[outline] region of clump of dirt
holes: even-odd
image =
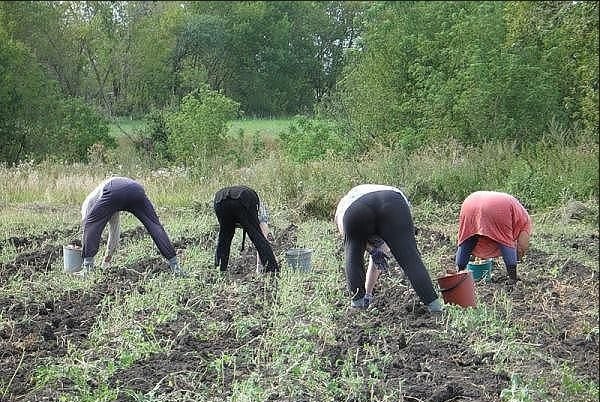
[[[26,278],[31,276],[38,272],[47,272],[51,270],[53,264],[62,254],[62,246],[46,245],[43,249],[17,255],[14,261],[12,262],[0,264],[0,285],[4,284],[14,275],[18,273],[19,274]]]
[[[430,229],[425,227],[420,227],[416,233],[415,237],[417,241],[419,247],[422,247],[424,249],[436,248],[440,248],[444,246],[452,247],[453,245],[450,239],[450,237],[439,231]]]
[[[244,250],[239,251],[233,248],[230,251],[230,258],[228,266],[228,273],[239,279],[244,278],[250,281],[255,276],[256,258],[256,249],[247,236]],[[276,257],[285,254],[285,251],[297,247],[297,226],[292,224],[280,231],[276,228],[272,231],[274,235],[274,239],[271,244],[271,246]],[[280,267],[285,261],[279,261]]]
[[[14,396],[26,394],[31,388],[31,375],[41,360],[47,357],[59,357],[65,355],[68,344],[77,345],[84,341],[95,322],[99,312],[98,305],[104,295],[97,292],[86,293],[78,291],[67,293],[58,299],[41,302],[30,302],[22,300],[17,300],[12,297],[0,299],[0,313],[5,319],[6,324],[0,327],[0,378],[7,379],[13,378],[8,394]]]
[[[580,236],[568,237],[564,235],[560,236],[560,241],[562,244],[566,244],[572,249],[577,250],[581,250],[593,259],[598,261],[599,254],[599,250],[598,246],[599,238],[597,234],[593,234],[586,236]]]
[[[357,363],[352,369],[367,379],[359,399],[366,400],[390,387],[401,388],[406,400],[437,401],[462,400],[498,401],[501,390],[509,387],[509,375],[497,372],[493,353],[477,354],[467,339],[442,337],[446,332],[444,315],[430,315],[419,301],[400,268],[390,260],[390,271],[379,280],[372,306],[366,311],[349,309],[349,298],[340,298],[335,307],[339,313],[333,342],[318,345],[317,352],[328,359],[331,377],[339,377],[346,368],[340,365],[349,355]],[[165,351],[148,356],[114,373],[108,383],[116,388],[168,397],[203,382],[208,387],[218,386],[218,395],[226,400],[232,383],[259,371],[266,377],[277,375],[246,361],[229,362],[222,356],[236,356],[246,348],[256,347],[267,328],[268,319],[241,331],[232,324],[238,316],[262,317],[270,311],[264,297],[277,289],[255,273],[256,253],[250,240],[242,253],[232,248],[228,274],[233,281],[241,280],[250,283],[255,292],[242,296],[223,293],[214,296],[214,307],[182,298],[177,318],[158,327],[148,338],[160,339]],[[521,280],[514,285],[509,284],[502,264],[495,264],[492,283],[477,282],[476,288],[479,303],[489,302],[501,287],[511,300],[512,310],[508,318],[520,331],[520,342],[530,345],[555,360],[568,362],[579,378],[598,380],[598,335],[588,328],[597,325],[598,269],[581,264],[571,255],[557,256],[532,248],[527,257],[529,266],[541,267],[534,272],[519,268]],[[168,271],[168,266],[160,256],[143,259],[125,267],[111,267],[101,271],[102,279],[89,291],[68,292],[55,299],[40,301],[10,297],[0,298],[0,316],[6,318],[0,329],[0,378],[14,378],[7,392],[8,400],[57,400],[61,393],[76,391],[66,377],[52,388],[32,391],[32,373],[46,358],[64,356],[67,344],[82,346],[98,316],[104,298],[131,291],[143,292],[143,283],[148,277]],[[54,245],[18,255],[14,262],[0,266],[0,284],[19,271],[25,275],[48,270],[60,253],[60,246]],[[276,257],[297,246],[297,226],[291,225],[281,230],[274,230],[273,249]],[[421,227],[417,239],[421,249],[437,250],[452,247],[449,238],[442,233]],[[209,233],[174,240],[175,248],[185,248],[193,244],[214,251],[217,227]],[[597,237],[577,236],[563,240],[590,255],[597,255]],[[517,370],[533,376],[549,363],[533,353]],[[383,363],[383,371],[374,373],[370,364],[374,351],[391,358]],[[201,327],[198,315],[223,324],[216,331]],[[146,234],[142,227],[128,233],[131,239]],[[132,400],[124,390],[118,396],[118,400]],[[151,310],[138,312],[142,321],[151,314]],[[343,261],[343,248],[338,244],[336,255]],[[560,389],[559,377],[556,384],[549,384],[549,389]],[[339,282],[340,295],[344,292],[344,282]]]
[[[233,324],[215,332],[199,326],[195,313],[209,314],[214,322],[232,323],[235,314],[243,314],[252,315],[261,314],[263,307],[261,299],[249,299],[242,305],[238,305],[228,298],[228,294],[217,294],[214,301],[219,309],[211,309],[204,304],[192,305],[180,311],[177,318],[158,327],[152,336],[166,346],[168,350],[154,354],[136,362],[130,367],[117,371],[109,380],[109,385],[147,394],[151,390],[157,395],[167,395],[182,389],[194,389],[199,381],[206,383],[207,387],[218,386],[222,389],[230,389],[230,385],[234,380],[246,377],[256,369],[254,365],[243,362],[232,362],[221,360],[223,356],[234,356],[242,347],[250,347],[251,343],[263,334],[264,328],[256,325],[243,334],[237,333]],[[118,396],[117,401],[130,401],[129,393],[122,392]]]
[[[546,270],[530,272],[522,267],[518,267],[519,281],[513,285],[508,282],[503,263],[493,270],[492,284],[477,284],[478,299],[483,301],[491,299],[497,286],[503,286],[511,298],[513,305],[513,315],[516,323],[523,328],[522,341],[537,346],[547,354],[559,359],[568,360],[576,370],[578,376],[591,380],[596,380],[599,369],[599,343],[598,334],[585,329],[597,323],[597,304],[599,296],[598,285],[598,270],[582,264],[568,256],[558,257],[534,248],[529,251],[526,258],[530,264],[535,261],[535,266],[546,267]],[[531,369],[545,365],[543,359],[531,357]],[[587,247],[587,242],[595,241],[593,237],[583,242],[583,247]]]
[[[77,227],[64,230],[43,231],[41,234],[35,235],[31,235],[22,237],[18,236],[12,236],[3,241],[0,241],[0,251],[9,244],[13,246],[18,252],[24,251],[22,250],[40,247],[44,244],[50,242],[54,242],[61,238],[73,236],[78,231]]]
[[[399,272],[390,271],[388,275],[381,278],[372,306],[366,311],[349,309],[349,302],[340,304],[341,309],[347,309],[347,313],[342,315],[335,331],[338,335],[334,345],[324,345],[320,353],[328,357],[332,368],[332,375],[337,376],[341,372],[340,362],[347,361],[348,353],[357,363],[354,369],[367,379],[372,375],[369,364],[373,347],[383,355],[392,356],[392,360],[387,364],[376,385],[381,390],[401,383],[406,400],[441,401],[466,399],[484,401],[497,401],[502,389],[508,385],[508,376],[494,372],[494,363],[490,357],[476,354],[469,345],[458,340],[444,339],[439,336],[444,324],[441,315],[431,315],[418,300],[410,286]],[[364,397],[368,398],[372,391],[365,381]]]
[[[29,394],[32,389],[32,375],[43,359],[50,357],[60,357],[66,354],[68,345],[77,346],[85,341],[99,314],[102,300],[118,293],[126,293],[134,290],[143,292],[143,288],[140,284],[149,276],[164,272],[169,268],[161,257],[154,257],[123,267],[111,267],[100,271],[104,278],[88,291],[67,292],[58,298],[40,302],[12,297],[0,298],[0,316],[6,319],[6,324],[0,326],[0,378],[7,379],[13,378],[7,394],[11,398],[19,398]],[[26,276],[37,272],[50,270],[52,263],[59,256],[62,246],[47,246],[46,248],[17,256],[14,263],[3,264],[0,270],[2,274],[0,280],[6,280],[18,272]],[[33,397],[34,401],[43,397],[57,400],[60,392],[67,392],[73,386],[66,378],[59,390],[38,390]]]
[[[295,224],[291,224],[282,230],[274,230],[274,234],[275,238],[272,246],[275,254],[278,254],[284,252],[289,249],[296,247],[297,243],[297,232],[298,228]]]
[[[225,294],[215,295],[214,303],[220,308],[207,311],[207,306],[190,306],[190,310],[181,312],[176,320],[166,323],[157,329],[155,337],[163,340],[166,345],[172,345],[170,350],[152,355],[145,359],[134,363],[131,367],[118,371],[110,380],[111,384],[120,386],[129,390],[143,393],[153,390],[158,395],[164,395],[193,385],[188,383],[192,380],[196,383],[200,380],[209,384],[222,383],[222,389],[229,389],[228,385],[236,378],[238,380],[250,374],[256,367],[238,361],[235,366],[225,363],[219,370],[213,363],[222,356],[235,355],[238,349],[250,344],[264,333],[265,329],[261,326],[250,327],[244,335],[237,334],[233,326],[216,335],[208,335],[203,328],[199,328],[193,311],[209,313],[212,321],[221,322],[232,322],[235,314],[252,316],[263,314],[264,300],[258,291],[255,298],[246,298],[244,304],[238,305]],[[257,290],[265,286],[263,278],[255,275],[256,252],[252,242],[247,241],[245,249],[239,253],[232,249],[227,274],[233,280],[241,280],[254,283]],[[273,248],[275,254],[295,246],[297,226],[291,225],[280,231],[274,229],[275,236]],[[216,232],[201,237],[200,244],[213,249]],[[120,393],[117,400],[122,401],[130,400],[126,393]],[[188,304],[183,299],[182,304]]]

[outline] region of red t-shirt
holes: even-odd
[[[506,193],[487,191],[477,191],[468,196],[464,201],[460,210],[458,241],[459,245],[469,238],[474,235],[481,235],[471,254],[480,258],[490,258],[500,256],[501,254],[498,244],[515,248],[517,239],[520,233],[524,231],[531,235],[532,229],[532,221],[527,211],[516,198]]]

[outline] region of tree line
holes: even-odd
[[[97,1],[22,1],[0,3],[0,160],[12,163],[24,158],[53,156],[69,160],[85,159],[87,150],[96,141],[114,147],[114,141],[108,134],[107,118],[126,115],[140,118],[156,112],[167,112],[164,127],[187,127],[193,133],[195,113],[201,109],[188,105],[195,96],[225,97],[228,110],[251,117],[306,115],[325,117],[329,122],[325,129],[316,122],[302,124],[285,138],[289,148],[308,155],[307,146],[323,147],[323,134],[328,138],[324,145],[344,152],[357,152],[375,142],[412,149],[430,141],[453,137],[468,143],[502,140],[539,142],[550,129],[561,132],[571,141],[597,141],[598,119],[598,2],[478,2],[228,1],[183,2]],[[192,133],[188,144],[195,146]],[[208,116],[197,116],[205,123]]]

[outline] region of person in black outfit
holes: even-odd
[[[352,188],[339,202],[336,210],[335,221],[340,232],[344,236],[345,268],[348,290],[352,296],[351,307],[368,308],[374,297],[372,292],[380,273],[387,270],[387,260],[390,252],[402,268],[416,293],[430,312],[441,312],[443,307],[417,248],[415,233],[409,202],[401,190],[395,187],[375,184],[363,184]],[[370,254],[369,268],[365,271],[364,261],[365,250]]]
[[[257,193],[251,188],[244,186],[234,186],[223,188],[216,192],[214,199],[214,210],[219,223],[219,231],[215,259],[215,266],[219,266],[221,271],[226,271],[229,262],[230,248],[236,227],[243,228],[242,251],[244,246],[246,232],[257,250],[258,258],[266,272],[279,272],[279,267],[270,244],[267,239],[268,231],[266,223],[266,211],[261,204]]]

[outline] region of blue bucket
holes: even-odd
[[[488,260],[475,261],[469,262],[467,266],[468,270],[472,272],[473,278],[476,281],[484,280],[487,282],[491,282],[492,270],[492,259],[486,259]]]

